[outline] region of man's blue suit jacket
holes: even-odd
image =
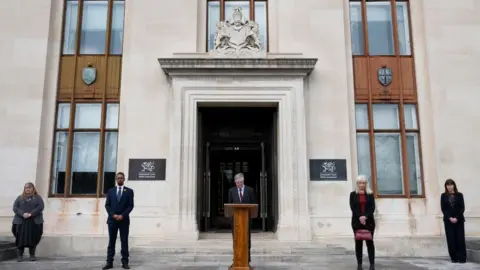
[[[134,194],[133,190],[127,187],[123,187],[124,190],[121,198],[119,202],[117,199],[117,194],[118,187],[113,187],[107,192],[105,207],[108,214],[107,224],[109,224],[117,222],[113,217],[114,214],[123,216],[122,222],[129,224],[130,222],[129,213],[133,210],[134,206]]]

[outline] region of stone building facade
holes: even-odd
[[[132,214],[131,235],[137,237],[197,239],[201,233],[215,230],[213,214],[220,215],[221,198],[211,186],[215,176],[209,170],[221,170],[227,181],[234,172],[246,171],[246,164],[219,160],[249,147],[226,140],[245,133],[238,141],[255,137],[247,127],[249,122],[271,127],[263,139],[251,140],[257,146],[249,157],[252,185],[257,188],[262,217],[257,229],[273,232],[278,240],[308,240],[320,237],[351,235],[348,197],[358,174],[368,175],[377,199],[377,236],[437,236],[443,233],[439,201],[445,179],[453,178],[466,197],[467,236],[480,235],[480,203],[477,180],[480,146],[475,138],[480,130],[479,111],[480,59],[480,3],[474,0],[356,1],[338,0],[212,1],[202,0],[3,1],[0,5],[0,92],[0,168],[1,172],[0,231],[8,236],[12,216],[11,205],[25,182],[32,181],[46,201],[45,236],[104,237],[107,233],[103,194],[114,182],[115,171],[123,171],[129,176],[127,185],[135,190],[135,208]],[[136,159],[157,163],[153,179],[144,179],[133,172]],[[225,41],[230,41],[233,52],[214,54]],[[259,32],[255,34],[244,33],[243,40],[231,34],[240,29]],[[240,7],[243,17],[235,27],[235,7]],[[214,129],[217,118],[228,123],[219,131]],[[218,21],[229,21],[231,30],[217,26]],[[236,127],[243,115],[248,120],[244,127]],[[206,137],[223,143],[222,147],[208,143]],[[216,41],[218,29],[227,31]],[[272,120],[260,124],[261,115]],[[216,200],[215,212],[211,203]]]

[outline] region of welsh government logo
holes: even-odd
[[[334,173],[336,172],[336,168],[335,163],[331,161],[326,161],[328,162],[324,162],[322,166],[323,168],[323,173]]]
[[[153,161],[146,161],[141,164],[142,170],[142,172],[154,172],[155,170],[155,162]]]

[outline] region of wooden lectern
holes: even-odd
[[[225,217],[233,217],[234,221],[233,227],[232,229],[234,234],[233,245],[233,265],[228,269],[233,270],[250,270],[254,268],[249,267],[248,256],[249,222],[249,218],[256,218],[258,211],[258,204],[224,204],[225,213]]]

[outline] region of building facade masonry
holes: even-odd
[[[126,185],[135,191],[135,207],[131,215],[131,237],[196,240],[203,233],[228,229],[223,204],[235,173],[244,172],[246,183],[256,191],[259,213],[252,226],[254,230],[270,232],[279,240],[311,240],[317,237],[351,236],[349,198],[358,174],[367,175],[376,198],[377,236],[443,236],[442,214],[439,203],[445,179],[454,178],[465,198],[466,236],[480,236],[480,198],[478,176],[480,154],[480,0],[355,1],[341,0],[180,0],[170,1],[148,0],[66,0],[8,1],[0,2],[0,172],[0,234],[10,235],[13,201],[22,191],[24,183],[32,181],[45,201],[45,236],[107,237],[104,193],[114,185],[116,171],[126,172]]]

